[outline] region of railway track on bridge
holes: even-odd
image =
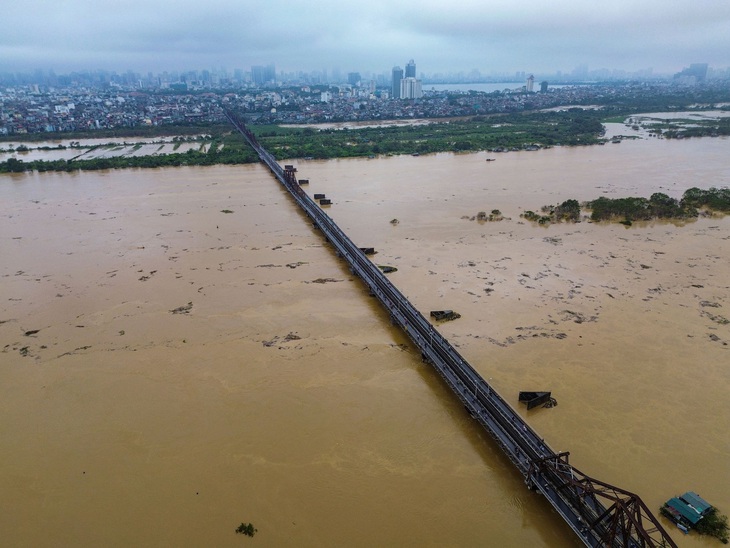
[[[474,419],[488,432],[523,476],[528,487],[541,493],[585,545],[593,547],[641,547],[676,546],[652,512],[637,495],[583,474],[569,463],[569,453],[556,453],[477,372],[366,256],[306,192],[298,184],[295,169],[291,166],[282,167],[270,152],[263,148],[242,120],[232,112],[227,111],[226,115],[231,123],[244,137],[262,161],[293,198],[336,251],[337,255],[347,262],[352,272],[357,275],[390,314],[392,322],[403,330],[420,351],[423,361],[430,364],[459,399]]]

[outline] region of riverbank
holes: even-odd
[[[641,138],[680,138],[706,136],[717,137],[730,134],[730,113],[704,109],[698,112],[658,113],[634,116],[611,114],[589,108],[583,109],[575,107],[541,112],[455,118],[446,120],[416,120],[352,126],[252,126],[259,141],[280,160],[288,158],[323,159],[358,157],[373,158],[403,154],[418,155],[445,152],[470,152],[487,150],[498,154],[525,150],[534,151],[555,146],[581,146],[611,143],[618,144],[623,140]],[[0,172],[51,171],[90,171],[106,169],[253,164],[257,158],[239,135],[227,129],[216,128],[212,135],[151,139],[147,138],[105,142],[95,139],[90,141],[42,142],[32,145],[9,142],[5,149],[0,148]]]

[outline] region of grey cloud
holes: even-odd
[[[631,69],[653,66],[660,70],[675,71],[691,62],[707,61],[723,67],[730,63],[730,3],[725,0],[615,0],[599,3],[589,0],[464,0],[445,5],[443,0],[375,0],[359,3],[325,0],[243,0],[174,0],[112,2],[107,0],[68,0],[62,3],[48,0],[28,0],[3,7],[3,31],[0,35],[0,70],[108,68],[118,70],[207,68],[224,65],[244,67],[271,62],[286,70],[340,67],[345,70],[384,71],[413,57],[418,61],[419,72],[454,71],[478,68],[483,71],[571,69],[576,63]]]

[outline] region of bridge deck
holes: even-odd
[[[585,476],[568,464],[567,453],[557,454],[479,374],[364,254],[323,210],[300,188],[293,171],[282,168],[271,154],[263,148],[241,120],[229,112],[227,116],[231,122],[244,136],[273,174],[291,195],[350,268],[368,287],[370,291],[390,313],[393,323],[401,327],[421,352],[424,361],[431,364],[472,415],[495,440],[524,477],[527,485],[543,494],[553,507],[586,546],[676,546],[638,496]],[[608,508],[599,499],[605,499],[612,503]]]

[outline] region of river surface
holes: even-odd
[[[423,91],[456,91],[465,92],[474,91],[487,93],[491,93],[497,91],[501,92],[506,91],[510,92],[519,90],[526,86],[526,80],[518,82],[482,83],[463,83],[441,84],[423,84]],[[566,85],[564,84],[550,84],[550,88],[579,87],[585,84]],[[537,83],[537,89],[540,85],[539,80]]]
[[[252,166],[3,175],[0,181],[0,526],[4,545],[14,546],[262,546],[576,546],[573,535],[541,497],[527,490],[518,474],[379,307],[264,168]],[[520,219],[520,212],[567,200],[665,193],[678,198],[687,187],[730,186],[730,139],[672,140],[643,139],[614,145],[522,152],[294,162],[310,193],[323,192],[334,201],[328,212],[358,245],[376,247],[375,262],[399,268],[390,278],[422,312],[452,308],[463,317],[437,327],[557,451],[571,451],[571,462],[584,473],[637,493],[654,512],[670,497],[692,489],[726,513],[730,512],[730,217],[701,218],[688,223],[566,224],[539,227]],[[559,405],[527,412],[516,400],[519,390],[551,390]],[[684,535],[661,518],[679,546],[716,546],[717,541]],[[242,521],[259,529],[253,541],[233,533]],[[498,208],[503,221],[478,223],[473,216]]]

